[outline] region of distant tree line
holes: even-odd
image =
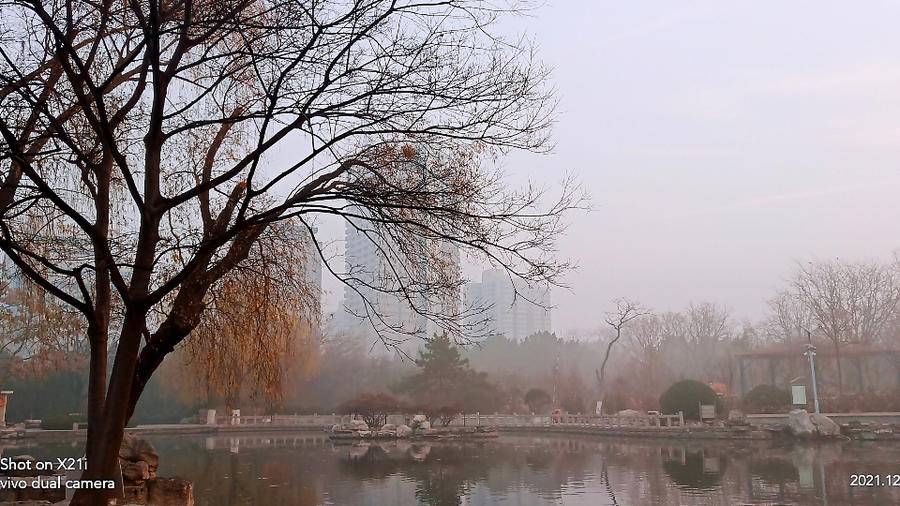
[[[181,349],[149,386],[135,413],[136,422],[178,421],[202,407],[237,407],[248,413],[329,413],[347,410],[347,403],[365,395],[385,395],[396,399],[403,409],[432,414],[434,419],[451,419],[458,412],[548,413],[555,408],[570,412],[593,412],[595,400],[603,399],[605,413],[626,409],[659,409],[659,396],[672,384],[685,378],[718,385],[732,395],[738,391],[737,354],[777,345],[805,343],[808,339],[839,354],[849,346],[900,349],[900,320],[897,301],[900,288],[897,262],[863,263],[828,261],[802,264],[769,303],[770,313],[758,322],[736,321],[724,306],[712,302],[690,303],[684,310],[652,313],[643,309],[619,328],[601,321],[591,335],[562,337],[542,332],[518,341],[495,335],[469,346],[458,345],[446,334],[427,342],[415,361],[372,355],[365,343],[357,339],[306,332],[278,342],[292,351],[267,367],[277,369],[278,384],[231,372],[220,378],[213,373],[223,370],[213,361],[203,368],[190,365],[199,358],[193,349]],[[7,351],[0,361],[5,386],[17,391],[9,407],[9,419],[38,418],[85,411],[86,363],[72,342],[55,343],[40,337],[28,356]],[[745,400],[750,411],[786,410],[788,390],[770,386],[750,391]],[[822,397],[839,399],[847,381],[845,372],[825,356],[820,358]],[[875,386],[853,406],[890,406],[898,391]],[[6,330],[7,348],[21,346],[22,334]],[[0,323],[11,329],[10,303]],[[598,373],[605,359],[604,384],[598,386]],[[246,368],[255,366],[251,356],[237,365]],[[215,350],[223,359],[238,351]],[[886,382],[900,374],[899,369],[881,378]]]

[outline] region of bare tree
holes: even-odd
[[[124,429],[146,384],[167,355],[201,322],[210,291],[245,261],[271,224],[294,217],[310,229],[317,216],[340,216],[378,244],[389,244],[387,278],[375,280],[342,270],[324,258],[326,269],[356,291],[368,288],[401,296],[423,315],[453,329],[458,316],[436,313],[431,302],[461,288],[459,276],[410,266],[442,263],[441,244],[450,242],[526,281],[554,283],[569,264],[554,258],[554,241],[562,229],[562,213],[579,205],[580,194],[569,179],[559,197],[546,203],[542,188],[506,191],[499,171],[486,162],[510,149],[546,150],[554,103],[545,69],[526,40],[504,40],[492,27],[511,8],[473,0],[379,0],[343,1],[174,0],[81,2],[6,0],[0,10],[0,249],[36,285],[83,315],[90,347],[86,479],[111,478]],[[74,503],[105,504],[104,493],[80,491]],[[370,302],[366,316],[373,322],[383,320]]]
[[[713,303],[690,304],[687,311],[687,336],[688,343],[697,347],[708,347],[727,340],[731,337],[728,312],[725,308]]]
[[[826,337],[832,344],[835,354],[839,395],[843,395],[843,373],[841,359],[841,352],[844,345],[850,343],[870,344],[879,340],[884,332],[890,328],[890,323],[896,315],[900,301],[900,277],[893,265],[870,262],[849,263],[836,261],[819,261],[800,264],[791,285],[795,295],[807,309],[816,330]]]
[[[687,363],[691,372],[706,381],[724,381],[730,385],[732,382],[731,347],[735,332],[731,324],[728,310],[723,306],[713,303],[705,302],[697,304],[690,304],[686,312]]]
[[[602,362],[599,369],[595,371],[598,391],[602,395],[604,384],[607,363],[609,359],[613,346],[620,340],[623,334],[623,330],[634,320],[642,316],[650,314],[648,310],[644,308],[638,303],[624,298],[613,301],[616,305],[616,310],[608,313],[605,319],[605,323],[610,327],[613,333],[606,347]]]
[[[675,313],[665,313],[662,315],[650,314],[637,318],[629,325],[628,334],[631,346],[632,362],[642,372],[636,376],[628,373],[634,370],[630,368],[625,370],[625,377],[629,383],[634,385],[639,393],[647,397],[656,397],[665,387],[665,382],[669,377],[674,365],[669,356],[665,353],[672,343],[673,338],[667,325],[671,324],[670,320]]]
[[[765,323],[765,328],[769,339],[773,341],[788,343],[798,339],[806,340],[805,329],[813,328],[809,306],[794,292],[784,290],[768,301],[770,313]]]
[[[631,327],[629,333],[633,347],[638,356],[649,355],[654,355],[660,353],[663,347],[666,342],[667,336],[664,329],[661,317],[657,315],[649,314],[635,320]]]

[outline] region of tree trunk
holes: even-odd
[[[203,307],[203,300],[210,286],[218,278],[206,274],[204,266],[196,272],[204,273],[184,282],[175,299],[168,316],[142,349],[141,344],[145,334],[147,309],[139,304],[127,307],[106,395],[106,400],[97,415],[100,422],[93,432],[93,438],[87,443],[87,453],[93,457],[83,475],[84,480],[114,480],[118,472],[118,455],[126,426],[147,383],[166,355],[197,326]],[[148,230],[139,240],[135,266],[152,265],[153,253],[158,236],[158,217],[151,216],[148,224],[142,223],[142,230]],[[106,506],[116,492],[111,490],[93,490],[79,489],[76,493],[71,504],[81,506]],[[245,259],[254,238],[258,237],[263,227],[255,229],[253,237],[245,237],[240,250],[229,250],[231,266]],[[150,268],[136,269],[131,288],[136,294],[147,293]],[[102,385],[106,375],[95,376],[92,370],[92,381]],[[106,343],[101,350],[105,353]],[[107,330],[109,320],[105,320]]]
[[[87,480],[115,480],[118,469],[118,455],[124,434],[124,429],[129,417],[130,396],[145,317],[137,311],[129,309],[126,313],[106,397],[115,402],[106,402],[102,409],[101,422],[93,431],[93,439],[87,442],[86,452],[94,460],[88,460],[88,466],[81,478]],[[80,489],[75,493],[71,504],[81,506],[106,506],[111,498],[115,497],[117,491],[105,489]],[[91,382],[103,381],[92,377]]]
[[[88,329],[91,343],[88,385],[87,429],[86,457],[88,462],[92,462],[96,457],[93,452],[97,446],[98,433],[102,432],[103,418],[103,410],[105,405],[107,360],[108,327],[92,324]]]
[[[621,337],[621,330],[616,328],[616,336],[608,343],[604,357],[599,371],[595,371],[598,384],[598,394],[602,399],[605,376],[605,371],[607,363],[611,353],[612,348]]]
[[[842,366],[841,359],[840,346],[839,342],[835,341],[834,342],[835,358],[836,362],[838,385],[838,393],[839,397],[843,397],[844,393],[843,387],[843,383]]]

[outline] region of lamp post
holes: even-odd
[[[811,374],[811,385],[813,394],[815,414],[820,414],[819,401],[817,391],[817,385],[815,365],[816,347],[811,342],[811,334],[809,330],[803,329],[807,332],[808,343],[806,347],[806,351],[802,354],[807,357],[809,362]]]

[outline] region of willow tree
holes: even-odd
[[[294,217],[310,229],[318,216],[336,216],[352,222],[364,235],[391,246],[381,251],[389,268],[376,278],[343,271],[331,255],[323,255],[325,269],[363,294],[387,291],[405,298],[419,312],[449,329],[458,322],[431,302],[461,288],[458,274],[407,267],[431,263],[440,267],[448,243],[503,267],[527,281],[554,282],[567,265],[552,256],[563,212],[578,201],[568,183],[556,198],[545,200],[541,189],[508,190],[493,160],[510,149],[546,150],[554,103],[546,71],[525,38],[506,39],[495,24],[516,7],[476,0],[100,0],[96,2],[4,0],[0,10],[0,248],[26,277],[83,315],[91,348],[88,404],[87,479],[112,477],[123,430],[145,385],[164,359],[200,322],[210,291],[243,261],[271,225]],[[79,492],[76,503],[104,503],[103,494]],[[365,315],[374,323],[382,319],[371,302]]]
[[[262,399],[272,406],[282,399],[284,381],[293,368],[308,367],[307,361],[316,359],[308,348],[319,335],[318,300],[313,292],[319,286],[310,280],[304,263],[312,260],[303,245],[309,245],[308,234],[289,223],[275,225],[253,246],[247,258],[211,288],[201,320],[183,347],[183,363],[188,381],[195,383],[198,391],[204,392],[207,404],[221,398],[229,406],[237,407],[242,396]]]
[[[41,377],[53,371],[77,369],[85,365],[86,351],[83,322],[76,312],[47,293],[28,279],[22,279],[4,265],[0,263],[0,376],[15,376],[31,378]]]

